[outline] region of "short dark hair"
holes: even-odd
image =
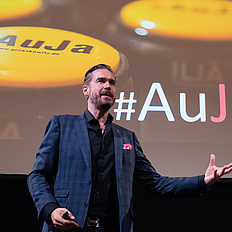
[[[97,65],[96,65],[90,68],[86,73],[84,77],[83,85],[88,85],[92,79],[92,72],[98,69],[105,69],[109,70],[114,76],[114,73],[112,69],[109,65],[103,64],[99,64]]]

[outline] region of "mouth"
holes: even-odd
[[[99,95],[101,96],[113,98],[113,94],[110,92],[103,92]]]

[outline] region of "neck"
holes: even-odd
[[[99,121],[100,127],[100,128],[104,129],[105,127],[105,123],[108,117],[109,111],[105,111],[99,110],[95,108],[92,109],[91,107],[88,107],[88,109],[95,118],[96,119]]]

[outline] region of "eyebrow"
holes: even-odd
[[[103,77],[99,77],[95,80],[97,81],[98,80],[102,80],[107,81],[107,79],[110,83],[115,84],[116,82],[116,80],[112,78],[108,79],[110,78]]]

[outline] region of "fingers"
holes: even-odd
[[[216,171],[217,178],[218,176],[219,178],[225,174],[224,171],[225,173],[225,167],[221,168],[218,168]]]
[[[223,176],[224,175],[228,174],[232,171],[232,167],[227,165],[221,168],[218,168],[217,171],[216,175],[219,177]]]
[[[228,167],[225,171],[225,174],[227,174],[231,172],[232,172],[232,167],[229,168]]]
[[[66,209],[64,208],[57,208],[52,212],[51,217],[53,223],[56,228],[59,229],[67,230],[71,229],[75,227],[79,227],[79,225],[73,221],[70,221],[75,219],[76,218],[72,215],[73,214]]]
[[[222,168],[224,169],[223,175],[228,174],[232,171],[232,162],[231,164],[226,165]]]
[[[53,223],[56,228],[58,229],[67,230],[71,229],[75,227],[79,227],[79,225],[73,221],[67,220],[60,218],[59,220],[57,217]]]
[[[227,169],[231,169],[232,167],[232,163],[225,165]]]
[[[78,226],[75,222],[71,221],[67,221],[66,219],[66,222],[56,221],[54,225],[57,229],[64,230],[69,230],[75,227],[79,227]]]

